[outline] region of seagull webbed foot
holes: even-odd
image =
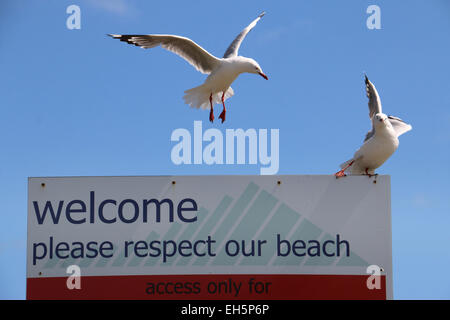
[[[219,118],[222,119],[222,124],[225,120],[225,118],[226,110],[224,109],[220,115]]]
[[[345,173],[345,169],[344,169],[342,170],[341,170],[337,172],[334,174],[336,178],[336,179],[347,176]]]
[[[379,175],[377,173],[371,174],[368,172],[368,168],[366,168],[365,171],[365,175],[366,175],[370,178],[374,176],[376,177]]]

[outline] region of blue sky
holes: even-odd
[[[450,82],[449,78],[450,64],[450,1],[437,1],[231,1],[225,6],[219,1],[44,0],[40,1],[2,0],[0,6],[0,197],[1,201],[0,248],[0,299],[25,299],[27,177],[38,176],[237,174],[260,174],[258,165],[175,166],[170,159],[170,133],[177,128],[193,129],[193,120],[203,120],[203,128],[280,128],[280,174],[330,174],[338,171],[338,165],[353,155],[370,126],[363,80],[364,71],[377,87],[385,112],[402,118],[413,126],[413,130],[401,137],[399,150],[376,172],[391,175],[393,243],[394,297],[398,299],[450,299],[450,231]],[[240,54],[255,58],[269,77],[269,81],[250,74],[241,75],[233,85],[235,95],[227,101],[227,122],[209,125],[207,111],[192,110],[182,102],[183,91],[201,84],[205,77],[180,58],[162,49],[144,50],[123,44],[104,35],[108,33],[159,33],[178,34],[191,38],[220,58],[236,34],[264,9],[267,13],[241,46]],[[81,7],[81,30],[66,29],[66,7],[75,3]],[[366,27],[367,7],[376,3],[381,9],[381,30],[370,30]],[[216,106],[216,120],[222,107]]]

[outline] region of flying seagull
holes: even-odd
[[[411,130],[412,126],[406,123],[399,118],[387,115],[382,112],[382,108],[379,96],[375,87],[365,75],[365,80],[367,96],[369,100],[368,104],[369,108],[369,116],[372,122],[372,129],[366,135],[363,145],[355,153],[353,158],[340,165],[342,170],[334,174],[337,178],[345,176],[345,171],[355,175],[362,174],[370,176],[374,175],[375,169],[379,167],[395,152],[398,147],[399,143],[398,137],[403,134]]]
[[[255,26],[260,19],[264,16],[265,12],[263,12],[254,20],[235,38],[226,51],[222,59],[214,56],[190,39],[175,35],[128,35],[108,34],[109,36],[145,49],[156,47],[160,45],[163,48],[175,53],[183,58],[200,72],[209,75],[203,84],[197,87],[187,90],[183,98],[186,104],[194,108],[210,109],[209,121],[214,122],[213,105],[221,102],[223,105],[223,110],[219,117],[224,123],[226,113],[225,100],[232,96],[234,92],[230,86],[235,79],[243,72],[258,74],[268,81],[268,77],[263,72],[258,63],[253,59],[237,55],[242,42],[246,36]]]

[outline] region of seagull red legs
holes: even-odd
[[[337,177],[335,178],[344,177],[346,176],[345,171],[346,170],[354,163],[354,160],[352,161],[345,167],[341,170],[337,172],[334,175]]]

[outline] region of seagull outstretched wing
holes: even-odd
[[[114,38],[146,49],[160,46],[180,56],[193,66],[200,72],[207,74],[211,73],[220,63],[220,59],[214,56],[190,39],[184,37],[173,35],[127,35],[107,34]]]
[[[380,99],[377,91],[375,87],[369,80],[367,76],[365,75],[366,92],[369,100],[368,104],[369,110],[369,117],[371,120],[373,116],[378,113],[382,113],[382,108]]]
[[[253,21],[243,30],[241,32],[233,41],[228,48],[225,53],[223,57],[223,58],[227,58],[237,56],[239,48],[242,42],[248,33],[255,27],[257,23],[265,14],[265,12],[263,12]]]
[[[372,121],[373,116],[378,113],[382,113],[382,108],[380,99],[377,91],[375,87],[369,80],[367,76],[365,74],[366,93],[369,100],[368,102],[369,112],[369,117]],[[375,133],[375,129],[372,124],[372,126],[371,130],[367,133],[365,137],[364,142],[370,139]]]

